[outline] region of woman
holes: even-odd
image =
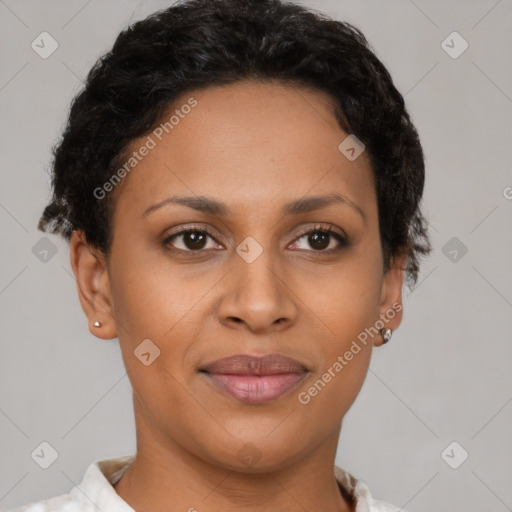
[[[420,258],[430,252],[426,223],[420,209],[424,180],[423,154],[418,137],[391,78],[358,29],[280,0],[189,0],[177,4],[129,27],[119,35],[111,51],[97,62],[72,105],[66,130],[55,150],[52,199],[43,214],[38,228],[64,236],[70,243],[71,260],[80,300],[92,333],[102,339],[118,338],[132,387],[137,437],[137,454],[93,462],[80,485],[66,495],[23,507],[17,511],[237,511],[395,511],[399,508],[373,499],[367,486],[334,463],[342,421],[361,388],[367,372],[373,347],[386,343],[402,320],[402,285],[416,283]]]

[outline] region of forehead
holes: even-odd
[[[371,203],[374,199],[373,174],[365,151],[352,162],[340,151],[339,146],[348,135],[339,126],[334,115],[335,101],[326,93],[294,85],[272,82],[245,81],[184,93],[165,113],[151,134],[131,142],[127,157],[144,146],[151,147],[124,177],[116,209],[139,215],[150,206],[163,200],[170,195],[213,196],[237,209],[265,207],[271,208],[303,196],[339,192],[359,203]]]

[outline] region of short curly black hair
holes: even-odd
[[[319,12],[282,0],[184,0],[131,25],[119,34],[111,50],[101,57],[91,69],[80,93],[73,99],[66,127],[59,142],[53,147],[52,178],[53,195],[39,221],[38,228],[43,231],[61,234],[68,242],[74,229],[83,231],[88,242],[108,256],[113,238],[111,223],[116,194],[99,200],[93,192],[111,177],[129,143],[151,131],[173,101],[188,91],[237,82],[244,79],[271,80],[313,88],[328,93],[339,109],[334,113],[341,127],[361,140],[369,154],[375,180],[384,268],[389,269],[392,257],[404,252],[408,255],[405,281],[412,287],[417,281],[420,257],[431,252],[426,221],[420,209],[425,177],[423,152],[417,132],[404,105],[404,99],[395,87],[387,70],[371,49],[364,35],[349,23],[334,20]]]

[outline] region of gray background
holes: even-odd
[[[417,288],[404,291],[404,321],[389,345],[375,351],[365,386],[345,421],[336,462],[367,482],[374,495],[413,512],[435,511],[496,512],[512,510],[512,335],[512,284],[511,257],[512,181],[510,147],[512,139],[511,1],[381,0],[345,1],[315,0],[302,2],[360,27],[392,74],[407,103],[422,140],[428,165],[424,209],[431,226],[434,253],[424,263]],[[56,236],[48,236],[58,251],[42,262],[33,248],[45,235],[35,228],[48,196],[50,148],[60,134],[71,98],[78,92],[83,76],[125,25],[169,4],[162,1],[111,0],[29,1],[0,0],[0,139],[2,146],[0,205],[2,252],[0,272],[0,508],[4,510],[69,491],[92,461],[135,452],[135,436],[130,385],[124,371],[117,340],[104,341],[91,336],[78,300],[67,245]],[[58,459],[45,471],[35,463],[30,454],[45,440],[58,451]],[[60,46],[48,59],[42,59],[30,46],[42,31],[50,32]],[[455,30],[470,44],[467,50],[456,59],[446,53],[441,43]],[[461,50],[461,40],[447,39],[454,52]],[[448,466],[460,463],[464,449],[470,457],[456,470]],[[442,451],[455,440],[455,450]]]

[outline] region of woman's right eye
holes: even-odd
[[[189,229],[180,231],[169,236],[163,241],[163,245],[168,248],[170,245],[172,250],[177,250],[187,252],[195,252],[203,250],[219,248],[217,246],[211,247],[205,247],[208,237],[217,242],[210,232],[204,229]]]

